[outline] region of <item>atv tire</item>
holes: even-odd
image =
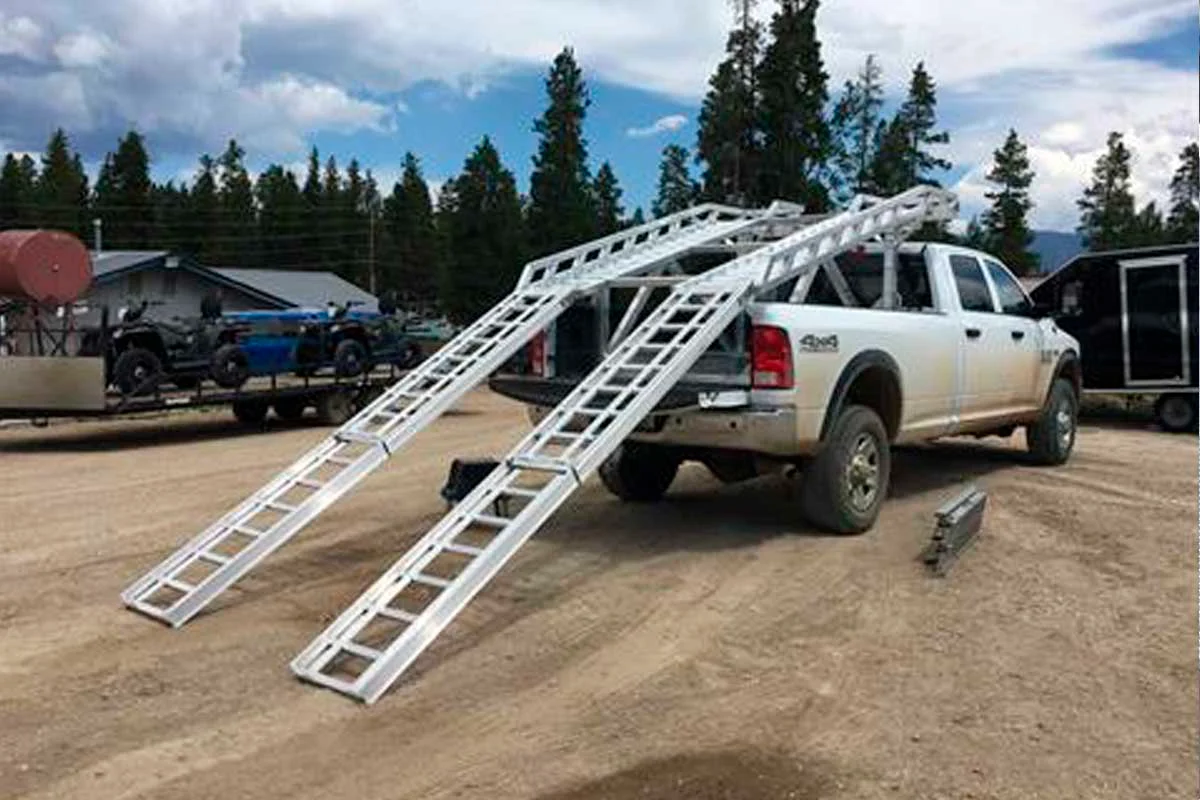
[[[244,350],[236,344],[226,344],[218,348],[212,357],[211,366],[211,376],[218,386],[227,389],[238,389],[249,379],[249,360]]]
[[[150,350],[139,347],[130,347],[123,351],[117,359],[113,369],[113,382],[124,396],[143,396],[154,392],[164,376],[162,363],[158,356]]]
[[[368,370],[368,355],[366,347],[360,342],[354,339],[345,339],[338,344],[334,353],[334,366],[336,376],[340,378],[351,378],[359,376]]]

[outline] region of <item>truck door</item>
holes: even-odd
[[[1032,316],[1033,304],[1020,285],[1007,269],[996,261],[985,260],[987,275],[992,284],[998,304],[1010,341],[1002,366],[1008,376],[1008,403],[1017,409],[1039,408],[1042,404],[1040,393],[1042,365],[1041,358],[1041,329]]]
[[[1008,370],[1001,367],[1011,352],[1012,341],[1005,319],[1000,315],[992,291],[977,258],[963,254],[951,254],[949,260],[960,307],[961,384],[959,414],[960,424],[966,425],[1000,415],[1009,403]]]
[[[1189,342],[1185,258],[1181,255],[1120,261],[1123,352],[1125,381],[1127,386],[1152,385],[1188,385],[1191,381],[1189,360],[1187,356]]]

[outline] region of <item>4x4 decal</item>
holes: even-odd
[[[812,334],[808,334],[798,340],[798,345],[800,350],[806,352],[837,352],[839,348],[838,338],[836,334],[832,334],[825,336],[819,336]]]

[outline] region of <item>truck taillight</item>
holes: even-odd
[[[787,332],[782,328],[771,326],[754,326],[752,330],[751,352],[752,358],[752,387],[759,389],[791,389],[793,385],[793,368],[791,347]]]
[[[530,342],[528,348],[530,373],[536,376],[544,377],[546,373],[546,355],[547,335],[545,331],[537,333]]]

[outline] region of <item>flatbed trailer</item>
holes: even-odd
[[[355,378],[339,378],[331,374],[305,377],[281,374],[249,378],[239,389],[225,389],[204,383],[186,391],[167,386],[134,397],[103,388],[103,366],[99,358],[0,357],[0,420],[100,419],[196,408],[230,407],[236,418],[249,425],[260,425],[272,411],[282,419],[298,419],[311,407],[324,424],[341,425],[406,373],[387,365]]]

